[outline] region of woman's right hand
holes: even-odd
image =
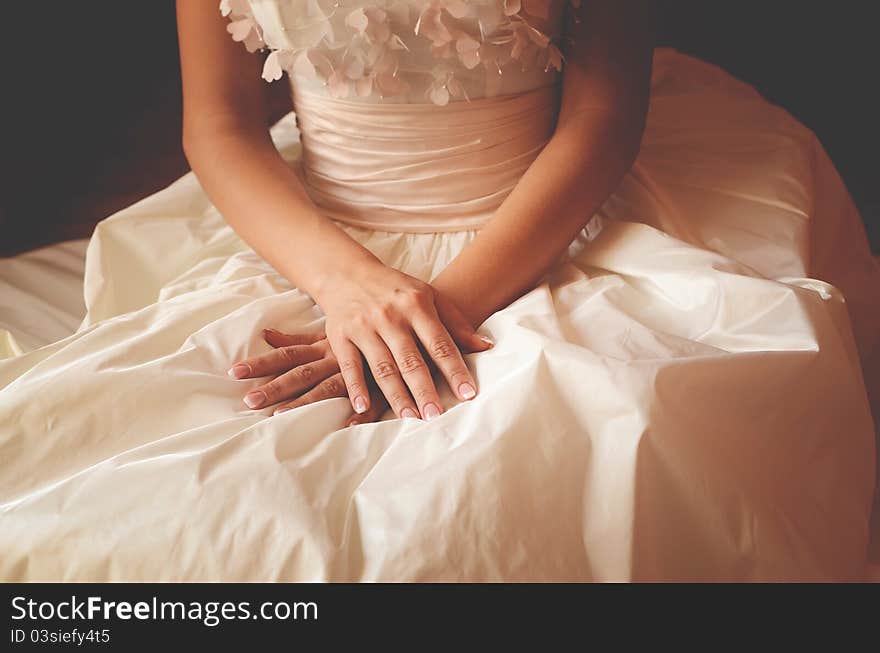
[[[477,395],[477,384],[460,354],[488,350],[493,344],[479,335],[457,307],[429,284],[378,263],[363,270],[356,278],[346,277],[326,280],[315,299],[326,315],[325,334],[339,365],[354,412],[361,415],[370,410],[371,399],[363,365],[365,359],[375,382],[397,416],[431,419],[441,414],[442,408],[426,357],[436,365],[457,398],[468,401]]]

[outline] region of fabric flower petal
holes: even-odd
[[[269,82],[273,82],[276,81],[282,77],[283,73],[279,60],[279,51],[276,50],[270,53],[264,64],[262,75],[263,79]]]
[[[219,0],[220,12],[230,20],[226,30],[250,51],[269,49],[261,76],[269,82],[279,80],[286,72],[292,77],[321,78],[329,95],[343,98],[354,92],[358,97],[403,95],[416,86],[426,99],[441,105],[465,97],[472,87],[480,88],[478,75],[484,75],[483,95],[501,93],[503,68],[514,59],[522,70],[536,73],[562,70],[564,58],[557,44],[559,23],[553,27],[553,13],[561,22],[563,5],[578,7],[581,0],[421,0],[417,3],[407,0],[283,0]],[[445,68],[431,80],[425,61],[426,56]]]

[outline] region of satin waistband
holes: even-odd
[[[376,230],[417,232],[458,231],[478,228],[488,221],[553,134],[558,111],[558,89],[552,85],[521,94],[454,102],[447,105],[356,102],[294,90],[294,107],[303,150],[299,173],[311,198],[331,219]]]

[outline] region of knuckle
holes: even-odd
[[[365,385],[357,381],[350,382],[343,379],[342,380],[347,390],[347,393],[353,396],[360,394],[368,394],[369,392]]]
[[[393,303],[387,302],[383,302],[374,307],[372,310],[374,321],[381,324],[386,323],[395,323],[398,315],[397,307]]]
[[[345,386],[341,379],[337,376],[333,376],[323,381],[321,385],[322,390],[327,396],[334,397],[342,395],[345,391]]]
[[[298,380],[302,382],[309,382],[313,378],[315,374],[315,368],[311,365],[303,365],[295,369],[295,373]]]
[[[349,324],[348,333],[350,333],[367,329],[371,326],[371,321],[368,315],[364,313],[357,313],[350,319]]]
[[[430,345],[431,356],[436,360],[448,359],[455,356],[457,350],[451,340],[445,337],[438,337],[433,340]]]
[[[396,410],[403,407],[409,403],[408,397],[405,397],[402,393],[398,392],[392,392],[386,396],[389,406]]]
[[[406,350],[402,352],[401,351],[399,364],[401,371],[405,374],[410,374],[421,371],[425,368],[425,364],[419,352],[412,350]]]
[[[282,363],[289,365],[295,365],[297,358],[297,352],[294,346],[286,346],[277,350]]]
[[[424,286],[416,285],[399,291],[399,298],[402,304],[409,309],[425,308],[430,302],[431,298],[430,294]]]
[[[283,390],[282,383],[278,380],[274,380],[257,389],[263,392],[266,396],[268,401],[271,402],[275,401],[281,397]]]
[[[360,362],[354,359],[344,359],[339,361],[338,366],[339,364],[340,371],[344,373],[355,372],[362,369]]]
[[[326,338],[323,342],[329,347],[332,346],[332,342],[340,339],[344,337],[344,329],[334,323],[326,323],[325,334]]]
[[[376,363],[375,364],[373,372],[375,377],[378,379],[387,379],[397,375],[397,369],[393,362],[386,360],[381,360]]]

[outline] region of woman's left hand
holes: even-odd
[[[297,335],[284,334],[274,329],[264,329],[263,334],[265,341],[273,347],[273,351],[236,362],[227,374],[237,379],[248,379],[272,376],[272,380],[248,392],[244,398],[244,402],[250,409],[258,409],[277,404],[274,415],[302,406],[326,399],[349,396],[336,359],[323,331]],[[372,387],[370,409],[361,415],[353,414],[346,422],[346,426],[377,421],[388,407],[383,394]]]

